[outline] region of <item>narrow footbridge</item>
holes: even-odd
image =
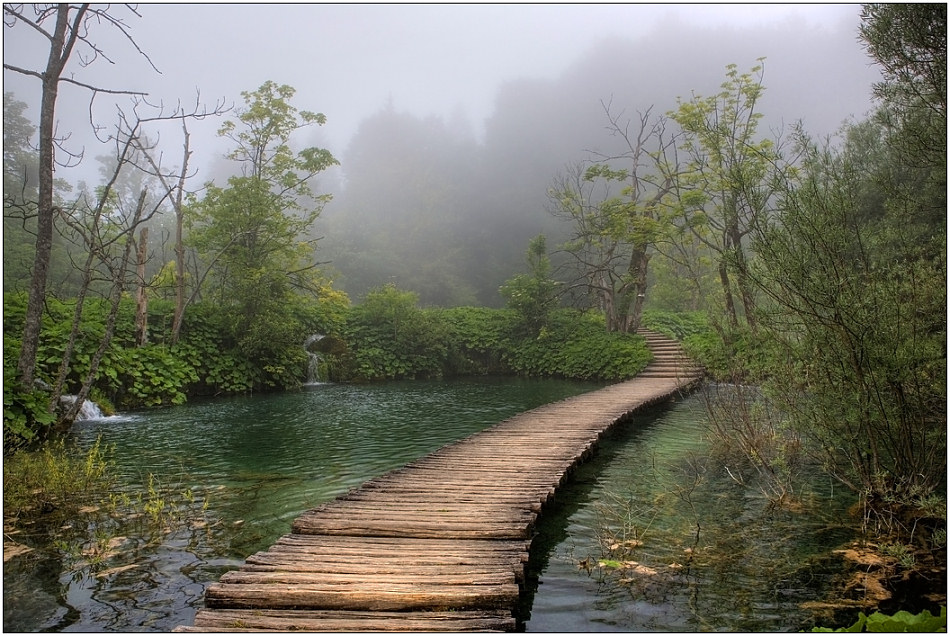
[[[205,591],[205,608],[198,611],[193,626],[181,626],[175,631],[512,631],[517,627],[512,611],[518,600],[535,524],[541,510],[574,469],[593,452],[601,435],[616,423],[628,420],[636,410],[665,400],[697,383],[702,371],[685,357],[677,343],[653,332],[641,331],[654,355],[653,361],[634,379],[525,412],[366,483],[335,500],[304,513],[293,524],[292,530],[267,550],[251,555],[239,570],[229,572]]]

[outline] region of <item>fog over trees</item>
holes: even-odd
[[[841,33],[802,31],[788,24],[754,30],[733,28],[708,29],[669,25],[638,39],[613,38],[599,42],[553,79],[519,78],[502,85],[480,139],[462,122],[416,115],[391,102],[362,122],[341,160],[344,182],[318,223],[322,251],[339,273],[338,283],[357,299],[372,287],[390,282],[418,292],[423,303],[443,305],[472,304],[500,305],[499,285],[524,268],[523,255],[529,240],[540,233],[547,234],[553,252],[571,229],[549,212],[548,193],[556,175],[573,162],[622,151],[608,127],[604,104],[623,117],[634,118],[650,106],[660,115],[675,108],[677,98],[717,91],[728,64],[736,64],[745,71],[764,56],[764,91],[759,110],[765,115],[759,131],[766,136],[799,121],[815,136],[831,135],[848,117],[861,117],[869,98],[868,75],[854,72],[863,54],[857,43],[842,42]]]
[[[558,248],[570,235],[570,224],[552,214],[548,192],[559,176],[579,161],[624,151],[605,118],[605,103],[618,117],[634,119],[647,108],[660,117],[676,107],[677,99],[717,91],[729,63],[745,70],[765,58],[762,134],[802,121],[806,130],[819,138],[833,133],[849,116],[862,117],[871,107],[871,84],[880,77],[856,39],[859,8],[827,7],[827,24],[818,25],[798,15],[779,21],[763,6],[761,22],[721,27],[723,19],[699,27],[689,14],[746,15],[734,7],[631,6],[627,7],[331,7],[287,5],[272,9],[235,6],[223,14],[206,5],[178,8],[144,5],[130,30],[161,72],[137,68],[127,86],[148,93],[150,100],[195,99],[239,101],[239,95],[272,80],[296,88],[299,108],[327,113],[327,125],[295,135],[294,148],[325,147],[341,162],[315,179],[314,189],[333,196],[312,228],[311,239],[319,239],[314,259],[357,302],[371,289],[390,282],[417,293],[423,305],[503,305],[499,286],[525,269],[524,255],[530,239],[544,233],[554,266],[565,261]],[[220,118],[189,125],[191,191],[209,182],[222,187],[236,170],[215,134]],[[82,141],[91,111],[67,94],[57,115],[71,151],[86,151],[86,159],[73,170],[57,170],[57,179],[96,185],[95,144]],[[174,257],[175,215],[170,208],[150,221],[153,252],[146,275],[153,276]],[[198,58],[188,52],[197,44],[185,35],[179,51],[161,48],[166,27],[177,14],[182,34],[201,32],[210,47]],[[36,59],[22,33],[13,28],[4,43],[5,60]],[[253,15],[260,48],[237,59],[233,33],[248,29]],[[35,121],[35,94],[7,72],[6,92],[31,106],[22,115]],[[93,79],[129,72],[134,61],[118,57],[114,68],[104,64],[81,69]],[[180,142],[169,134],[156,141],[169,158],[179,154]],[[96,121],[109,121],[110,101],[99,95],[93,106]],[[298,35],[301,23],[311,24],[313,43]],[[214,92],[237,81],[243,82],[226,94]],[[275,35],[280,22],[285,23],[286,41]],[[347,40],[357,22],[367,28]],[[10,289],[18,272],[10,272],[4,283]],[[317,60],[310,51],[334,51]],[[576,35],[563,25],[573,20]]]

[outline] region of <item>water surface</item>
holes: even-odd
[[[216,399],[77,423],[71,433],[81,448],[89,447],[97,437],[112,450],[119,482],[112,496],[166,506],[158,525],[143,515],[140,524],[91,528],[87,534],[99,535],[98,541],[51,547],[39,531],[33,537],[18,537],[39,549],[9,562],[4,569],[4,629],[16,631],[166,631],[191,622],[207,585],[287,532],[296,516],[377,476],[525,410],[603,386],[595,383],[511,378],[484,378],[446,381],[397,382],[362,386],[327,384],[309,386],[298,392]]]

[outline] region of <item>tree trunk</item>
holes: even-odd
[[[53,196],[53,177],[55,111],[60,77],[75,40],[74,36],[67,41],[67,31],[69,24],[69,5],[61,4],[57,6],[56,24],[50,42],[50,51],[46,68],[42,78],[41,109],[39,127],[39,160],[37,226],[34,260],[18,366],[21,388],[26,391],[33,390],[35,369],[52,247],[54,209]],[[85,4],[80,10],[76,20],[77,25],[86,9]]]
[[[176,259],[176,299],[172,327],[171,341],[173,345],[178,342],[186,304],[185,293],[185,252],[183,240],[183,225],[184,213],[183,202],[184,186],[187,175],[187,167],[191,153],[190,149],[190,137],[184,119],[182,123],[184,135],[184,156],[174,206],[176,218],[176,241],[175,245]]]
[[[738,322],[735,306],[731,290],[729,277],[727,269],[727,264],[725,258],[721,257],[719,263],[719,273],[724,295],[726,311],[731,327],[738,327]]]
[[[741,247],[736,249],[737,257],[737,284],[743,305],[746,323],[754,332],[756,328],[755,307],[755,302],[749,282],[748,277],[748,266]]]
[[[749,327],[754,331],[756,326],[755,317],[755,304],[748,278],[748,264],[742,246],[742,237],[737,221],[730,226],[730,239],[734,252],[734,265],[736,273],[737,285],[742,303],[746,322]]]
[[[147,299],[145,275],[146,271],[147,244],[148,236],[148,226],[141,228],[139,238],[137,256],[137,268],[136,313],[135,325],[136,331],[136,342],[137,346],[144,346],[147,342]]]
[[[625,327],[625,332],[630,333],[636,332],[640,325],[642,317],[642,313],[648,287],[647,277],[649,262],[651,256],[647,251],[647,246],[641,245],[635,247],[631,259],[630,272],[632,279],[635,294]]]

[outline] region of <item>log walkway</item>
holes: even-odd
[[[508,631],[517,629],[512,611],[518,600],[535,523],[541,510],[578,463],[589,457],[602,434],[614,424],[629,419],[634,411],[665,400],[697,383],[703,372],[685,357],[677,343],[653,332],[641,331],[653,353],[653,361],[634,379],[534,409],[507,420],[370,481],[335,500],[304,513],[293,523],[292,532],[280,538],[270,549],[251,555],[239,570],[229,572],[205,591],[205,608],[198,611],[193,626],[180,626],[176,631]]]

